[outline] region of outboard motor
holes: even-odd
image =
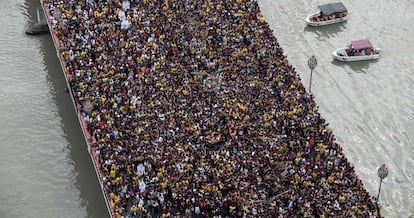
[[[379,54],[381,50],[380,48],[375,48],[374,51],[375,54]]]

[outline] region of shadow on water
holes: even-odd
[[[327,39],[335,37],[340,33],[346,29],[346,23],[348,22],[344,22],[340,23],[323,26],[317,27],[313,27],[308,25],[304,27],[304,31],[306,32],[310,32],[315,34],[319,40]]]
[[[85,207],[87,212],[87,217],[95,218],[109,217],[106,206],[92,162],[90,158],[80,125],[70,96],[66,90],[67,85],[59,61],[57,57],[55,48],[50,34],[36,36],[40,41],[40,51],[43,57],[45,69],[47,72],[47,80],[49,84],[57,106],[59,115],[61,118],[61,124],[65,137],[69,144],[67,150],[70,156],[70,160],[74,166],[74,178],[73,182],[75,187],[80,191],[80,197],[79,201],[81,207]],[[40,6],[40,0],[26,0],[27,10],[30,15],[28,18],[32,19],[36,19],[36,8]]]
[[[378,61],[376,60],[359,61],[353,62],[345,62],[339,61],[334,59],[334,60],[331,61],[332,64],[339,67],[346,67],[346,66],[350,67],[353,72],[360,73],[367,73],[368,70],[371,63],[376,62]]]
[[[26,22],[25,27],[26,27],[33,24],[36,20],[37,18],[36,11],[32,9],[36,7],[36,6],[32,6],[35,4],[31,3],[34,0],[25,1],[24,4],[19,4],[19,6],[21,14],[25,16],[26,18]]]

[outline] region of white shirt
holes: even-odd
[[[145,168],[143,164],[141,162],[137,167],[137,173],[140,178],[142,175],[144,175],[145,171]]]
[[[124,11],[128,11],[126,10],[130,9],[130,2],[128,0],[124,0],[122,3],[122,7]]]
[[[121,21],[125,20],[126,16],[125,17],[125,12],[121,10],[118,12],[118,17]]]
[[[125,19],[121,22],[121,30],[127,30],[129,27],[131,23],[129,20]]]

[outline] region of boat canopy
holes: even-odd
[[[351,41],[352,47],[356,50],[358,50],[368,48],[373,48],[372,44],[371,43],[368,39],[364,39],[362,40],[357,40]]]
[[[334,3],[326,4],[318,6],[322,14],[325,15],[329,16],[334,14],[347,12],[347,10],[345,6],[340,2],[336,3]]]

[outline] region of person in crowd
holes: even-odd
[[[51,19],[53,33],[57,38],[65,71],[74,97],[93,143],[92,149],[114,217],[146,217],[151,214],[164,217],[379,217],[378,206],[370,196],[345,156],[329,125],[320,115],[312,95],[306,91],[296,70],[291,66],[261,13],[256,1],[194,0],[93,1],[45,0],[45,4]]]

